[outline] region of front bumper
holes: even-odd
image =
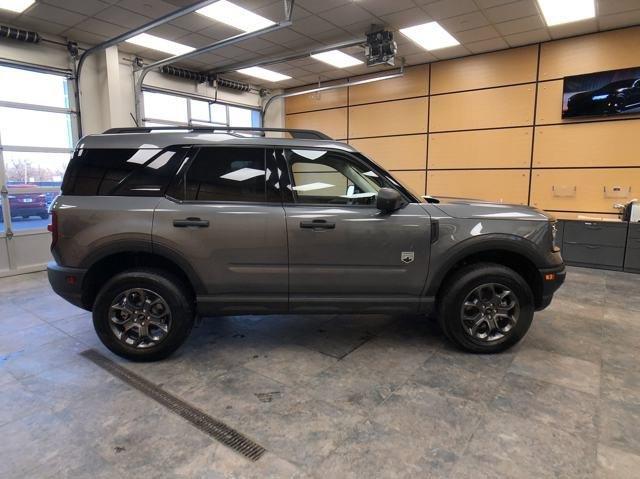
[[[554,294],[564,282],[566,277],[566,270],[564,264],[551,268],[538,270],[542,279],[542,292],[540,304],[537,306],[536,310],[541,310],[546,308],[550,303]]]
[[[82,295],[82,284],[86,271],[85,269],[64,267],[59,265],[54,261],[50,261],[47,266],[48,279],[51,286],[55,293],[74,305],[84,309],[89,309],[83,304]]]

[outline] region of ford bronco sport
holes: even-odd
[[[476,354],[502,351],[519,341],[528,330],[535,311],[545,308],[564,279],[564,265],[554,241],[555,219],[534,208],[469,200],[422,199],[349,145],[332,140],[320,133],[304,130],[252,129],[187,129],[138,128],[113,130],[81,139],[65,174],[61,194],[52,205],[52,252],[54,259],[47,268],[52,289],[70,302],[93,312],[93,323],[99,337],[113,353],[135,360],[155,360],[168,356],[186,340],[197,315],[310,313],[435,313],[446,336],[457,345]],[[268,138],[271,131],[288,137]]]

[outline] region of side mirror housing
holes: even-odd
[[[377,195],[376,208],[385,213],[390,213],[399,209],[403,206],[403,200],[401,195],[395,189],[389,188],[384,187],[379,190]]]

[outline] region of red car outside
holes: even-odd
[[[43,219],[47,219],[49,215],[47,207],[46,195],[43,193],[33,193],[31,192],[19,193],[15,191],[21,188],[34,188],[30,185],[10,185],[9,187],[12,191],[8,195],[11,217],[17,217],[28,218],[32,216],[37,216]],[[0,221],[2,221],[2,205],[0,205]]]

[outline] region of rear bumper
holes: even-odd
[[[85,269],[62,267],[53,261],[48,263],[47,267],[48,279],[51,286],[55,293],[74,305],[84,309],[87,309],[82,300],[82,284],[86,271]]]
[[[542,280],[542,290],[541,301],[536,309],[539,310],[545,309],[550,303],[554,294],[564,282],[566,277],[566,272],[564,264],[551,268],[539,270]]]

